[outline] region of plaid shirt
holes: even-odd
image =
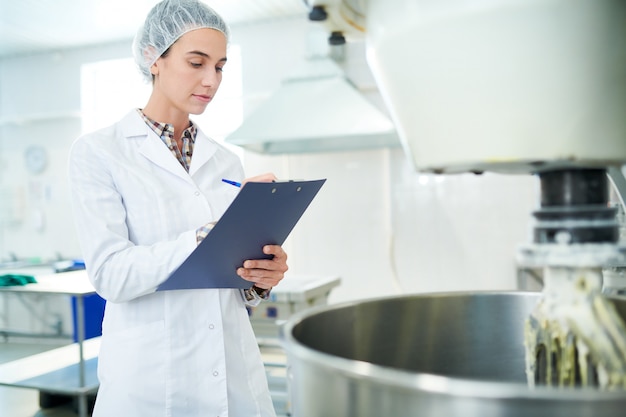
[[[146,123],[157,135],[158,135],[174,156],[188,173],[193,152],[197,131],[195,125],[190,121],[189,127],[182,132],[182,151],[180,150],[174,137],[174,126],[170,124],[157,122],[147,117],[139,108],[138,110]]]

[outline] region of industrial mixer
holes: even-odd
[[[514,416],[519,415],[622,416],[626,401],[626,300],[607,297],[603,269],[626,264],[626,249],[620,242],[615,207],[609,207],[609,186],[625,182],[621,168],[626,162],[626,1],[618,0],[305,0],[311,10],[310,19],[324,22],[334,43],[355,37],[365,38],[370,68],[396,126],[404,148],[416,170],[444,174],[493,171],[508,174],[538,176],[541,190],[533,221],[533,240],[518,252],[518,264],[542,269],[545,284],[542,293],[450,293],[387,298],[318,309],[294,317],[283,329],[283,342],[289,357],[293,415],[297,417],[358,416]]]

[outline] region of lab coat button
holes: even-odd
[[[195,196],[199,196],[200,194],[199,190],[198,192],[197,190],[194,194]]]
[[[211,323],[208,327],[210,328],[208,329],[214,329],[215,326],[212,324]]]
[[[214,371],[213,374],[213,376],[217,377],[219,374],[217,371]]]

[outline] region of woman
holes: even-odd
[[[282,279],[287,268],[286,255],[280,246],[265,246],[264,253],[274,255],[272,260],[247,260],[237,273],[252,284],[250,290],[217,289],[154,291],[184,261],[228,207],[238,189],[222,182],[222,178],[242,180],[243,170],[237,157],[208,137],[189,120],[189,114],[202,114],[219,87],[226,58],[228,31],[222,19],[210,8],[194,0],[166,0],[156,5],[149,14],[134,43],[135,57],[140,69],[153,86],[152,93],[144,109],[135,109],[114,125],[78,138],[70,152],[70,179],[78,236],[90,279],[99,294],[107,300],[98,370],[100,385],[93,416],[245,417],[275,415],[258,346],[249,322],[245,304],[255,305]],[[248,180],[273,181],[274,175],[267,174]]]

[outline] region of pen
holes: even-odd
[[[222,179],[223,182],[230,184],[237,187],[241,187],[241,183],[233,181],[226,179]]]

